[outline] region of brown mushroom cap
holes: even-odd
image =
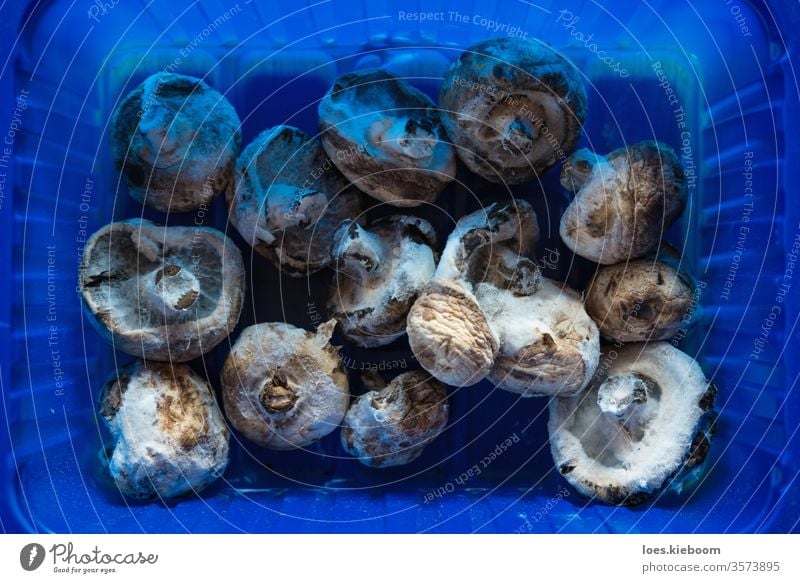
[[[349,409],[342,425],[341,441],[344,448],[366,466],[387,467],[407,464],[419,457],[425,446],[435,439],[447,424],[449,409],[445,387],[422,370],[400,374],[381,390],[373,390],[357,398]]]
[[[325,436],[338,427],[347,410],[349,399],[347,376],[336,349],[328,343],[336,324],[334,319],[319,326],[315,334],[284,323],[267,323],[250,326],[243,331],[226,361],[221,375],[224,407],[229,420],[246,438],[263,447],[278,450],[285,450],[304,447]]]
[[[198,78],[162,72],[149,77],[122,100],[112,119],[111,144],[115,162],[125,178],[132,197],[160,211],[179,212],[196,209],[202,204],[207,204],[227,187],[241,144],[240,122],[235,110],[225,97]]]
[[[203,227],[162,227],[145,220],[127,220],[106,225],[93,235],[86,244],[81,263],[79,283],[87,315],[100,333],[119,350],[150,360],[180,362],[191,360],[209,351],[230,334],[238,322],[244,295],[244,269],[241,255],[231,240],[215,229]]]
[[[106,382],[99,402],[100,412],[115,440],[114,449],[109,461],[109,470],[119,490],[130,498],[170,498],[201,490],[223,474],[228,461],[228,443],[229,433],[210,386],[186,365],[136,361],[112,374]]]
[[[474,295],[459,282],[446,280],[434,280],[414,303],[407,317],[407,331],[412,352],[423,368],[436,378],[452,386],[470,386],[480,381],[490,372],[498,346],[498,339],[490,327]]]
[[[433,201],[442,189],[454,178],[456,170],[455,154],[446,137],[439,114],[434,104],[428,97],[405,82],[380,69],[367,69],[340,76],[319,105],[319,125],[323,147],[340,171],[360,189],[374,198],[395,206],[414,206]]]
[[[586,113],[586,93],[578,70],[551,48],[535,39],[497,38],[483,41],[466,49],[445,73],[439,98],[444,124],[460,158],[470,170],[491,181],[515,184],[529,181],[541,175],[570,152],[578,141]]]
[[[332,287],[328,306],[332,316],[336,318],[345,336],[359,346],[374,347],[389,344],[405,333],[407,313],[419,293],[432,278],[436,269],[435,232],[427,221],[417,217],[394,215],[374,221],[366,231],[355,222],[347,221],[341,225],[334,237],[333,252],[337,274]]]
[[[618,350],[611,348],[605,350],[596,376],[587,391],[577,396],[551,400],[548,428],[553,458],[558,470],[582,494],[610,504],[638,504],[669,486],[679,491],[686,478],[697,472],[708,451],[716,414],[712,409],[716,391],[694,359],[664,341],[645,344],[629,344]]]
[[[690,323],[695,300],[695,286],[691,277],[671,263],[654,257],[600,267],[589,286],[586,297],[586,309],[597,324],[604,336],[622,342],[664,340],[673,337],[681,327]]]
[[[315,272],[329,264],[333,234],[341,221],[356,218],[361,212],[361,196],[357,189],[352,188],[327,157],[318,140],[313,139],[300,130],[289,126],[278,126],[261,132],[243,151],[237,162],[231,187],[226,195],[231,206],[231,221],[248,244],[288,275],[299,277]]]
[[[575,153],[563,168],[561,182],[566,189],[576,191],[576,196],[562,216],[560,230],[563,241],[576,254],[601,264],[611,264],[644,256],[655,248],[664,233],[682,214],[686,203],[686,179],[679,160],[672,148],[660,142],[647,141],[615,150],[603,157],[584,150]]]

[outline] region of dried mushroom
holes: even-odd
[[[278,126],[261,132],[245,149],[237,161],[233,179],[227,197],[231,206],[230,220],[248,244],[288,275],[298,277],[310,274],[328,265],[332,259],[330,254],[333,234],[341,221],[358,217],[361,212],[361,196],[357,189],[351,187],[326,156],[318,140],[313,139],[300,130],[289,126]]]
[[[380,69],[366,69],[340,76],[319,105],[319,126],[323,147],[340,171],[360,189],[374,198],[395,206],[414,206],[433,201],[439,193],[455,176],[456,164],[453,149],[447,140],[438,110],[428,97],[405,82]]]
[[[432,278],[436,268],[435,233],[431,225],[423,219],[409,216],[393,215],[374,222],[366,230],[353,221],[345,221],[335,233],[332,253],[337,274],[330,295],[329,308],[347,339],[361,347],[374,347],[389,344],[405,333],[407,313],[421,290]]]
[[[245,329],[233,347],[222,371],[223,402],[226,413],[233,426],[248,439],[263,447],[278,450],[287,450],[307,446],[335,430],[345,415],[349,402],[348,379],[336,349],[328,343],[336,324],[334,319],[319,326],[315,334],[285,323],[266,323],[254,325]]]
[[[365,465],[380,468],[407,464],[419,457],[426,446],[437,437],[447,424],[449,407],[445,387],[422,370],[400,374],[384,387],[378,388],[358,397],[347,412],[342,427],[341,439],[343,447]]]
[[[202,227],[162,227],[145,220],[127,220],[106,225],[93,235],[85,246],[80,269],[79,285],[87,315],[100,333],[119,350],[149,360],[181,362],[190,360],[208,352],[228,336],[238,322],[244,295],[244,269],[241,255],[231,240],[215,229]]]
[[[675,336],[682,327],[691,323],[695,301],[695,283],[689,274],[682,270],[679,256],[675,256],[672,250],[665,248],[657,256],[601,267],[595,275],[588,289],[585,302],[587,311],[596,323],[605,337],[622,342],[665,340]]]
[[[573,394],[586,386],[594,372],[599,356],[599,331],[584,310],[578,294],[541,276],[538,266],[527,257],[538,235],[535,214],[528,203],[518,200],[516,208],[493,206],[462,218],[450,236],[432,282],[422,293],[409,312],[407,328],[411,347],[422,366],[437,378],[451,385],[468,386],[487,377],[498,387],[527,396]]]
[[[586,115],[586,94],[579,71],[558,53],[536,39],[496,38],[483,41],[466,49],[445,73],[439,98],[444,124],[460,158],[470,170],[491,181],[512,184],[527,182],[540,176],[570,152],[578,141]]]
[[[452,386],[469,386],[477,383],[488,375],[493,365],[494,357],[498,349],[498,339],[488,323],[473,293],[459,282],[448,280],[434,280],[422,293],[409,312],[407,320],[407,331],[412,352],[422,366],[436,378]]]
[[[560,234],[565,244],[578,255],[600,264],[612,264],[644,256],[656,247],[663,234],[683,213],[687,197],[685,176],[679,160],[672,148],[660,142],[647,141],[615,150],[604,157],[585,150],[577,151],[562,168],[561,185],[577,195],[561,217]]]
[[[212,198],[225,190],[231,177],[235,160],[241,147],[240,121],[234,109],[224,96],[197,78],[162,71],[149,77],[122,100],[111,121],[111,144],[114,158],[128,185],[129,193],[137,200],[160,211],[180,212],[192,210],[211,202]]]
[[[111,375],[106,382],[100,398],[100,412],[115,441],[109,461],[109,471],[121,493],[132,498],[172,498],[192,492],[198,492],[222,475],[228,462],[229,433],[210,386],[186,365],[136,361]]]
[[[716,416],[713,407],[716,391],[694,359],[664,341],[648,344],[629,344],[619,350],[609,349],[605,351],[596,377],[586,392],[578,396],[551,400],[548,427],[553,458],[560,473],[582,494],[610,504],[636,505],[666,488],[679,491],[699,472],[708,452]]]
[[[529,253],[538,237],[538,227],[534,213],[529,203],[517,200],[515,205],[502,207],[494,205],[461,218],[450,235],[432,280],[413,305],[407,317],[407,331],[411,348],[421,365],[437,379],[454,386],[467,386],[477,383],[489,373],[499,346],[497,336],[490,326],[474,293],[474,282],[483,278],[490,270],[486,266],[488,259],[498,255],[501,246],[515,256]],[[535,266],[531,264],[529,271],[539,273]]]

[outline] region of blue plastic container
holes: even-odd
[[[86,2],[6,3],[1,10],[0,149],[0,378],[2,393],[0,529],[11,532],[781,532],[798,530],[799,500],[800,263],[793,264],[792,244],[800,234],[800,157],[797,59],[800,55],[800,11],[795,3],[635,1],[569,2],[389,2],[320,1],[303,7],[289,1],[189,2]],[[131,357],[113,352],[83,319],[75,279],[85,237],[111,220],[139,216],[173,224],[205,223],[226,229],[223,200],[208,214],[163,215],[142,209],[126,194],[112,165],[107,141],[109,116],[120,98],[150,73],[164,69],[202,77],[228,97],[242,116],[245,144],[266,127],[285,122],[315,132],[317,103],[337,75],[364,66],[384,66],[435,97],[443,70],[464,46],[497,35],[536,36],[563,50],[586,75],[590,109],[583,142],[601,152],[642,139],[660,139],[680,150],[692,180],[690,207],[667,238],[680,247],[703,287],[703,313],[679,346],[697,357],[719,388],[720,429],[710,452],[708,473],[696,490],[632,509],[607,507],[580,498],[553,469],[547,443],[545,399],[523,400],[485,384],[453,393],[450,426],[416,463],[393,470],[369,470],[346,456],[335,433],[305,452],[264,452],[234,436],[232,460],[224,479],[198,496],[169,504],[131,504],[116,494],[100,462],[106,438],[94,409],[103,378]],[[310,329],[325,300],[304,281],[287,281],[259,257],[246,256],[257,295],[249,294],[241,324],[284,319]],[[514,194],[534,201],[545,236],[539,257],[562,257],[549,274],[579,285],[587,265],[565,263],[557,232],[557,219],[568,201],[553,170],[544,181],[548,205],[538,184],[515,187]],[[349,351],[349,369],[397,361],[391,374],[416,366],[401,342],[380,352]],[[475,206],[466,192],[453,186],[439,198],[444,210],[463,212]],[[218,369],[230,346],[225,342],[195,367],[218,386]],[[461,173],[480,197],[490,198],[498,189]],[[435,209],[427,214],[444,234],[450,223]],[[513,443],[488,465],[480,462],[509,438]],[[330,274],[322,274],[310,283],[322,286]]]

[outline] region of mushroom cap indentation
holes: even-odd
[[[199,283],[194,275],[176,265],[168,264],[156,272],[154,277],[155,281],[154,290],[156,294],[163,302],[166,308],[173,310],[186,310],[196,302],[200,295]]]
[[[266,411],[271,414],[286,413],[294,407],[298,399],[298,397],[294,390],[290,387],[285,373],[278,369],[270,380],[266,381],[259,397],[260,402]]]
[[[640,403],[646,401],[647,391],[647,382],[639,375],[632,374],[608,377],[600,387],[598,393],[598,403],[603,411],[617,415],[621,414],[623,407],[636,403]]]

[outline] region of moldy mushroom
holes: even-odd
[[[470,170],[491,181],[512,184],[527,182],[540,176],[573,149],[579,138],[586,115],[586,95],[579,71],[554,50],[537,40],[514,38],[496,38],[483,41],[465,50],[446,72],[442,84],[439,100],[445,127],[461,159]]]
[[[162,227],[145,220],[127,220],[106,225],[94,234],[85,245],[80,269],[79,284],[87,315],[100,334],[120,350],[149,360],[181,362],[190,360],[208,352],[228,336],[238,322],[244,295],[244,267],[240,253],[231,240],[215,229],[202,227]]]
[[[298,129],[290,126],[278,126],[261,132],[246,148],[237,161],[233,180],[227,194],[231,221],[248,244],[288,275],[298,277],[310,274],[328,265],[331,260],[330,250],[334,231],[341,221],[356,218],[361,212],[361,196],[336,169],[326,155],[319,142]]]
[[[461,218],[449,236],[433,279],[413,305],[407,317],[407,330],[410,346],[421,365],[437,379],[454,386],[467,386],[477,383],[489,373],[499,346],[497,336],[491,328],[474,293],[473,282],[487,275],[486,261],[497,254],[501,246],[508,248],[512,256],[530,252],[538,236],[538,227],[533,209],[525,201],[515,201],[515,206],[491,206]],[[538,269],[531,264],[524,279],[524,285],[534,285],[539,278]]]
[[[341,439],[343,447],[365,465],[380,468],[407,464],[419,457],[426,445],[435,439],[447,424],[449,408],[446,389],[442,384],[423,371],[414,371],[401,374],[389,383],[358,397],[347,412],[342,426]]]
[[[284,323],[266,323],[253,325],[245,329],[233,347],[222,371],[223,402],[226,413],[233,426],[248,439],[263,447],[278,450],[287,450],[307,446],[328,434],[338,427],[347,410],[349,399],[347,376],[336,349],[328,343],[336,324],[334,319],[320,325],[315,334]]]
[[[596,273],[589,286],[585,302],[587,311],[596,323],[605,337],[621,342],[631,342],[665,340],[677,334],[681,327],[690,324],[695,303],[695,284],[690,275],[681,269],[680,258],[674,250],[664,247],[658,255],[602,267]]]
[[[578,255],[600,264],[611,264],[644,256],[656,247],[663,234],[683,213],[687,197],[685,176],[679,160],[672,148],[660,142],[647,141],[615,150],[604,157],[584,149],[575,153],[562,168],[561,183],[563,187],[577,194],[562,216],[559,232],[565,244]]]
[[[160,211],[180,212],[192,210],[208,203],[227,187],[241,144],[240,121],[234,109],[224,96],[198,78],[162,72],[149,77],[122,100],[111,121],[111,145],[115,162],[126,180],[130,194],[137,200]]]
[[[610,504],[636,505],[667,487],[679,491],[688,480],[699,472],[708,452],[716,415],[712,409],[716,391],[694,359],[664,341],[647,344],[629,344],[617,351],[606,349],[595,378],[587,391],[579,396],[551,400],[548,428],[553,458],[560,472],[580,493]]]
[[[186,365],[136,361],[111,375],[105,384],[99,402],[100,412],[115,441],[114,448],[109,460],[109,470],[119,490],[128,497],[141,499],[154,497],[171,498],[191,492],[198,492],[222,475],[228,462],[229,433],[210,386]]]
[[[432,278],[436,268],[435,233],[431,225],[423,219],[409,216],[395,215],[376,220],[366,230],[353,221],[345,221],[335,233],[332,253],[337,274],[330,295],[329,308],[347,339],[363,348],[387,345],[405,333],[407,313],[419,293]]]
[[[576,394],[586,387],[595,371],[599,358],[599,330],[585,311],[580,295],[566,286],[542,277],[538,286],[526,293],[521,293],[513,288],[499,288],[486,281],[477,286],[476,297],[499,339],[500,346],[488,378],[498,387],[528,397],[546,395],[564,396]]]
[[[323,147],[340,171],[360,189],[374,198],[395,206],[414,206],[433,201],[442,189],[454,178],[456,170],[455,154],[446,137],[438,111],[428,97],[405,82],[380,69],[366,69],[340,76],[319,105],[319,126]]]
[[[455,386],[471,386],[487,376],[498,387],[527,396],[574,394],[585,387],[595,370],[599,356],[599,331],[584,310],[578,294],[541,276],[537,265],[526,257],[538,235],[535,216],[529,204],[517,200],[517,209],[493,206],[462,218],[449,238],[433,279],[409,312],[407,328],[411,347],[422,366],[438,379]]]

